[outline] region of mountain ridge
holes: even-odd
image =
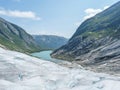
[[[46,50],[49,49],[53,50],[58,48],[67,43],[68,39],[64,37],[60,36],[52,35],[32,35],[35,40],[37,44],[41,46],[41,48]]]
[[[32,52],[40,50],[40,46],[39,48],[38,46],[31,35],[26,32],[25,31],[25,30],[18,26],[10,22],[9,22],[2,18],[0,18],[0,44],[11,50],[14,50],[22,52]]]
[[[103,72],[107,72],[111,74],[118,73],[120,73],[120,69],[119,71],[120,65],[119,67],[120,63],[119,61],[120,57],[120,22],[119,24],[120,20],[120,0],[119,2],[115,4],[109,8],[91,18],[85,21],[79,26],[77,30],[68,42],[67,44],[56,50],[51,54],[52,57],[62,59],[71,61],[76,62],[87,68],[92,69],[96,71]]]

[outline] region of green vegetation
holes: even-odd
[[[15,50],[20,52],[29,53],[39,51],[41,50],[39,46],[35,43],[34,39],[21,28],[16,25],[13,24],[6,21],[1,18],[0,19],[0,44],[11,50]]]
[[[79,28],[78,28],[76,32],[73,36],[72,38],[76,37],[83,34],[84,32],[84,34],[90,36],[88,35],[92,35],[96,37],[97,38],[99,38],[99,35],[104,36],[110,35],[114,34],[116,29],[118,29],[118,28],[120,25],[120,8],[119,10],[120,6],[120,3],[118,3],[114,5],[108,9],[104,11],[89,19],[82,23]]]
[[[79,60],[84,60],[84,55],[89,54],[87,53],[92,54],[89,52],[96,50],[97,48],[99,53],[99,48],[105,46],[103,47],[107,46],[111,47],[111,43],[114,43],[120,40],[120,9],[120,1],[109,8],[98,14],[93,17],[88,19],[81,24],[78,28],[74,35],[72,37],[68,42],[67,44],[56,50],[51,54],[52,57],[66,59],[66,54],[68,58],[67,58],[69,61],[69,57],[73,58],[75,59],[79,57]],[[108,51],[111,49],[110,47]],[[97,57],[97,54],[96,56],[93,57]],[[117,46],[116,48],[118,48]],[[93,58],[92,60],[94,60]]]

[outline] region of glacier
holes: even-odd
[[[0,90],[120,90],[120,77],[116,76],[112,76],[107,74],[100,73],[96,73],[85,69],[80,67],[74,68],[70,68],[63,66],[61,66],[52,62],[47,61],[40,59],[18,52],[8,50],[1,48],[0,49]]]

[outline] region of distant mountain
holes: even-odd
[[[75,61],[80,64],[89,68],[91,68],[98,71],[102,71],[112,73],[120,73],[120,0],[119,2],[115,4],[109,8],[100,13],[93,17],[83,22],[79,27],[75,33],[72,37],[68,42],[67,44],[56,50],[51,54],[52,57],[69,60],[74,61]]]
[[[62,46],[63,44],[64,46],[67,42],[69,40],[63,37],[52,35],[33,35],[33,37],[38,45],[43,49],[56,49]]]
[[[40,50],[40,47],[37,45],[32,36],[27,33],[20,27],[1,18],[0,19],[0,46],[13,50],[19,51],[22,52],[32,52]]]

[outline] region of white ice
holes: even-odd
[[[21,53],[7,50],[0,48],[0,90],[120,90],[120,78],[108,75],[107,74],[97,73],[79,68],[73,68],[71,69],[66,67],[60,66],[54,63],[35,58]]]

